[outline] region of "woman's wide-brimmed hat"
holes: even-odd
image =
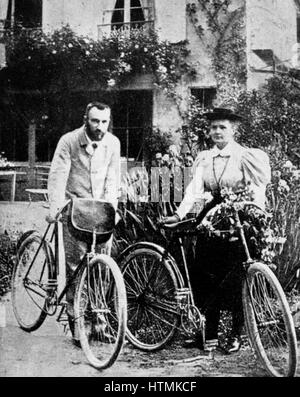
[[[214,108],[212,112],[210,112],[204,113],[204,115],[207,119],[211,121],[214,120],[222,120],[239,121],[243,120],[243,117],[235,113],[230,109],[228,108]]]

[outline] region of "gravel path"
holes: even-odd
[[[2,317],[0,332],[1,343],[0,350],[0,377],[131,377],[260,377],[265,377],[266,373],[260,366],[250,348],[244,348],[235,355],[227,356],[219,352],[209,356],[202,354],[198,349],[182,349],[179,339],[166,348],[156,353],[148,353],[139,351],[126,342],[124,347],[116,363],[110,368],[104,371],[97,371],[88,364],[82,351],[73,345],[69,334],[64,334],[62,325],[56,323],[55,318],[47,318],[41,328],[31,334],[23,331],[19,328],[13,314],[9,296],[6,296],[1,305],[5,307],[6,317],[5,325]]]

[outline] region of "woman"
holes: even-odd
[[[212,149],[200,152],[195,161],[192,181],[187,188],[182,202],[174,215],[163,220],[166,224],[175,223],[184,218],[196,202],[201,200],[205,192],[210,192],[214,198],[218,197],[222,188],[230,188],[235,191],[248,187],[252,194],[253,201],[264,208],[266,186],[270,181],[271,174],[268,155],[259,149],[247,149],[238,144],[234,138],[237,125],[242,118],[229,109],[221,108],[215,108],[212,112],[204,114],[210,122],[210,136],[215,145]],[[238,351],[241,345],[240,337],[243,324],[243,316],[241,290],[241,276],[238,265],[245,259],[240,241],[225,240],[219,237],[210,238],[198,236],[195,254],[195,263],[192,270],[192,284],[196,303],[205,314],[206,318],[206,346],[216,347],[218,343],[218,328],[220,317],[220,309],[230,309],[232,313],[232,332],[226,348],[228,353]],[[200,342],[196,340],[192,346]]]

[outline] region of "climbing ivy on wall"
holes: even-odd
[[[247,70],[246,67],[246,39],[245,16],[245,4],[243,0],[240,7],[235,9],[231,8],[232,4],[232,0],[197,0],[197,2],[189,3],[187,7],[187,12],[191,22],[194,26],[195,30],[202,42],[206,43],[207,49],[210,53],[215,74],[218,93],[218,98],[219,102],[225,102],[230,98],[237,97],[243,87],[245,87]],[[200,14],[205,15],[205,20],[204,24]]]

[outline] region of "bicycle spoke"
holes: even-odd
[[[159,315],[157,311],[153,311],[153,309],[152,308],[148,308],[148,312],[149,310],[155,318],[159,319],[159,321],[171,327],[173,327],[174,326],[172,322],[166,320],[165,315],[164,317],[164,313],[161,315]]]
[[[273,273],[264,265],[258,263],[250,266],[249,270],[248,291],[244,288],[243,295],[245,302],[246,314],[248,318],[247,322],[252,342],[260,359],[270,374],[274,376],[289,376],[295,372],[297,356],[296,351],[296,340],[294,326],[287,301],[281,287]]]
[[[176,308],[175,291],[177,287],[173,274],[162,259],[161,255],[148,249],[140,249],[130,259],[125,265],[123,271],[128,300],[128,338],[137,347],[147,350],[154,350],[162,347],[173,335],[176,329],[179,318]]]
[[[78,320],[78,326],[81,344],[84,351],[90,363],[97,368],[105,368],[109,366],[114,362],[118,355],[123,343],[125,332],[125,324],[123,320],[126,307],[126,298],[124,285],[122,286],[123,279],[117,265],[113,260],[109,266],[104,260],[97,259],[93,265],[88,265],[88,269],[84,269],[83,274],[79,274],[80,280],[77,287],[75,299],[75,312],[79,313]],[[121,276],[121,278],[117,280],[116,275]],[[110,266],[113,266],[113,272]]]
[[[20,327],[27,331],[32,331],[38,328],[42,323],[48,313],[48,309],[46,309],[46,305],[48,298],[48,294],[45,288],[48,284],[50,270],[51,266],[50,259],[48,255],[50,251],[50,247],[47,248],[45,241],[42,245],[42,238],[38,235],[34,233],[26,238],[20,247],[17,257],[18,261],[15,267],[12,282],[12,302],[15,315]]]

